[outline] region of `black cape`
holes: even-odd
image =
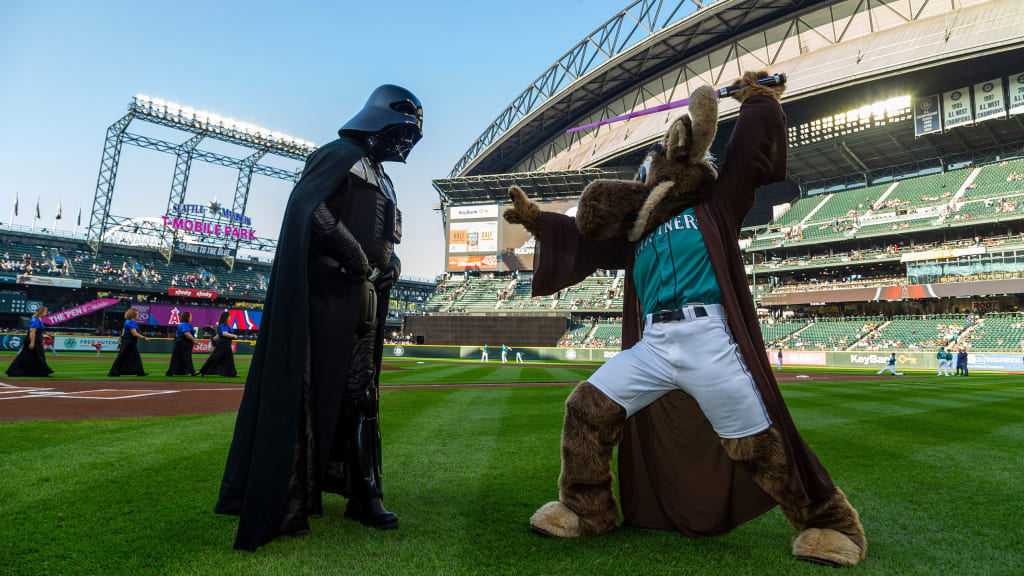
[[[223,337],[218,337],[214,343],[212,352],[200,369],[200,373],[204,375],[216,375],[228,377],[233,377],[237,376],[237,372],[234,361],[231,340]]]
[[[6,371],[7,375],[13,377],[47,377],[54,372],[48,365],[45,358],[43,347],[43,330],[37,330],[37,341],[34,349],[29,349],[30,336],[28,331],[23,338],[21,349]]]
[[[289,503],[289,486],[297,440],[311,440],[308,425],[299,430],[303,385],[309,335],[309,302],[308,268],[310,240],[310,224],[314,208],[345,183],[350,169],[364,156],[364,150],[352,139],[340,138],[318,149],[308,157],[301,178],[294,188],[287,203],[263,311],[263,318],[237,418],[215,512],[240,516],[234,548],[253,550],[279,535]],[[352,340],[331,342],[341,373],[347,373],[351,358]],[[338,334],[354,334],[358,319],[353,305],[350,326],[338,326]],[[323,411],[328,403],[318,401],[316,411]],[[330,445],[325,442],[317,449],[329,451]],[[318,422],[322,424],[331,418],[320,418]]]
[[[193,353],[194,343],[186,338],[183,334],[179,334],[175,339],[169,366],[165,376],[190,375],[195,372],[192,355]]]

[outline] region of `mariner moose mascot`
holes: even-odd
[[[530,518],[533,529],[547,536],[561,537],[601,534],[616,529],[618,513],[610,464],[614,447],[619,444],[620,495],[626,524],[641,527],[675,530],[692,537],[720,535],[778,505],[797,532],[791,552],[800,559],[830,565],[855,565],[866,557],[867,543],[858,515],[795,428],[768,363],[737,241],[742,222],[754,204],[756,188],[786,178],[786,119],[779,102],[786,78],[780,76],[771,87],[768,74],[747,72],[730,91],[742,105],[720,172],[706,156],[716,133],[719,92],[706,86],[693,91],[687,114],[674,121],[661,143],[652,148],[636,181],[594,181],[582,193],[576,218],[542,211],[515,187],[510,192],[514,206],[504,214],[507,221],[523,225],[538,238],[539,251],[533,286],[534,296],[547,295],[576,283],[598,269],[626,269],[623,350],[577,387],[567,399],[562,438],[558,501],[544,505]]]
[[[381,443],[378,420],[378,384],[390,291],[400,275],[400,263],[393,249],[401,240],[401,216],[391,181],[381,166],[385,162],[403,162],[422,135],[422,108],[418,99],[405,88],[385,84],[372,93],[363,109],[339,130],[340,137],[311,154],[287,204],[263,314],[263,321],[240,406],[216,512],[241,516],[234,547],[251,551],[281,534],[299,534],[308,530],[307,515],[322,513],[321,492],[339,493],[349,499],[345,515],[380,530],[398,527],[397,516],[384,508],[381,478]]]

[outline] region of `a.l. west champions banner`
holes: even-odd
[[[1008,88],[1009,100],[1009,113],[1011,116],[1019,114],[1024,114],[1024,72],[1012,75],[1009,78]]]
[[[196,289],[173,287],[167,288],[170,296],[191,297],[205,299],[217,299],[217,292],[212,290]]]
[[[947,131],[955,127],[971,124],[974,121],[970,99],[969,91],[967,87],[943,93],[942,99],[943,121],[943,128]]]
[[[978,122],[991,119],[1000,119],[1006,117],[1006,110],[1003,89],[1003,84],[1001,77],[991,81],[974,84],[975,117]]]

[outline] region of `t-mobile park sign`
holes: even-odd
[[[250,218],[223,208],[216,202],[210,202],[209,205],[189,204],[177,204],[172,206],[171,215],[162,216],[164,226],[195,233],[225,238],[234,238],[242,240],[255,240],[255,234]],[[190,215],[205,217],[209,216],[224,219],[225,223],[213,222],[206,219],[193,219]]]

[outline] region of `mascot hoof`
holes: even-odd
[[[793,555],[804,561],[836,567],[857,565],[865,556],[865,551],[851,539],[842,533],[835,530],[818,528],[807,528],[794,538],[792,546]]]
[[[568,538],[576,537],[581,535],[580,523],[578,515],[560,502],[556,501],[547,503],[535,512],[530,520],[531,528],[536,532],[547,537]]]

